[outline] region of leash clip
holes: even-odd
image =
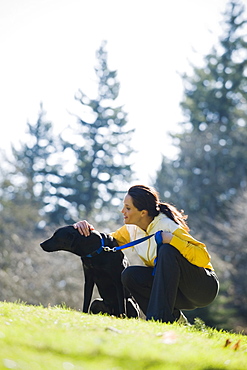
[[[109,246],[105,246],[104,248],[103,246],[104,251],[109,252],[116,252],[116,247],[110,248]]]

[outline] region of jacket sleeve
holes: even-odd
[[[130,242],[130,236],[128,231],[125,225],[123,226],[115,231],[116,232],[112,232],[111,235],[112,236],[117,240],[119,246],[121,246],[125,244]]]
[[[211,258],[207,250],[206,245],[193,238],[191,235],[181,228],[177,228],[173,233],[173,236],[170,244],[180,251],[180,252],[188,261],[197,266],[202,267],[209,267]]]

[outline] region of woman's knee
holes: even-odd
[[[159,247],[158,252],[158,257],[162,257],[167,258],[169,256],[176,256],[176,255],[178,252],[176,248],[169,244],[163,244]]]
[[[152,274],[153,269],[145,266],[140,266],[132,265],[134,266],[130,266],[123,270],[122,275],[121,273],[121,278],[123,286],[127,288],[132,287],[145,286],[149,286],[152,281],[153,277]]]

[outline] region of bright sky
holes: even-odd
[[[109,68],[118,70],[118,79],[121,85],[118,103],[123,104],[128,116],[128,127],[136,129],[131,146],[138,151],[134,158],[138,178],[138,182],[150,184],[150,176],[154,176],[161,163],[161,154],[172,156],[173,151],[169,144],[167,132],[177,131],[177,123],[182,120],[180,106],[183,90],[182,81],[178,73],[189,71],[189,62],[201,66],[203,56],[209,52],[222,33],[220,22],[227,0],[56,0],[0,0],[0,120],[1,124],[0,147],[7,150],[11,143],[17,144],[24,136],[27,120],[35,124],[41,100],[47,113],[47,119],[51,120],[59,132],[74,120],[68,112],[76,113],[79,103],[74,100],[74,96],[79,88],[94,99],[95,83],[94,65],[96,61],[95,53],[103,40],[107,40]]]

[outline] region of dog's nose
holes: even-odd
[[[45,248],[45,242],[41,242],[40,245],[40,246],[43,250],[47,250]]]

